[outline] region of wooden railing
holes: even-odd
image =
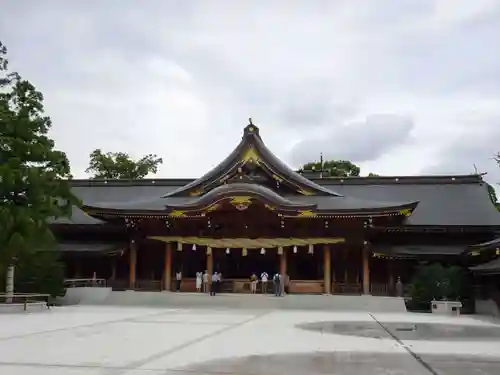
[[[64,285],[66,288],[87,287],[106,287],[107,285],[107,280],[105,279],[94,279],[92,278],[88,279],[80,278],[78,279],[65,279],[64,281]]]
[[[30,304],[45,304],[46,308],[50,308],[50,302],[51,296],[50,294],[26,293],[16,293],[12,294],[4,293],[0,293],[0,304],[12,305],[13,304],[22,305],[25,312]]]
[[[384,283],[372,283],[371,286],[371,295],[376,296],[388,296],[392,293],[391,292],[389,289],[389,285]]]
[[[331,291],[332,289],[332,294],[347,294],[354,295],[361,294],[362,292],[362,288],[361,284],[357,283],[333,283],[332,286]]]
[[[324,284],[323,280],[289,280],[289,289],[291,293],[303,294],[311,294],[323,293],[324,289]],[[219,293],[250,293],[250,284],[249,280],[241,279],[223,279],[219,287]],[[332,283],[331,288],[331,294],[361,295],[363,290],[361,283]],[[138,279],[136,282],[134,290],[141,291],[158,291],[163,290],[163,282],[159,280]],[[388,284],[380,283],[371,283],[371,294],[377,296],[387,296],[392,295]],[[106,285],[113,288],[113,290],[129,290],[129,282],[125,279],[116,279],[114,280],[107,280]],[[191,278],[182,279],[181,288],[181,292],[195,292],[195,279]],[[267,284],[267,293],[273,293],[273,283],[271,279]],[[175,291],[176,282],[172,279],[171,284],[171,290]],[[257,286],[257,293],[261,293],[262,284],[259,282]]]

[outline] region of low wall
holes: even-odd
[[[110,295],[112,288],[108,287],[76,287],[72,288],[67,288],[66,293],[61,302],[65,304],[77,304],[82,303],[86,304],[101,303]]]
[[[484,300],[482,299],[476,299],[475,302],[475,312],[478,314],[500,317],[500,310],[496,303],[491,299]]]
[[[0,313],[14,313],[35,311],[39,311],[46,310],[48,305],[44,302],[32,302],[25,305],[24,303],[10,303],[0,304]]]

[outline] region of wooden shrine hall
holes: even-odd
[[[491,239],[500,225],[500,218],[489,200],[486,187],[480,176],[375,177],[331,178],[323,170],[319,179],[314,171],[296,172],[279,160],[264,144],[257,126],[251,123],[244,128],[240,143],[217,167],[195,180],[164,179],[156,180],[73,180],[73,190],[84,202],[82,209],[76,209],[72,219],[53,223],[67,267],[68,277],[105,277],[115,289],[156,290],[173,290],[176,271],[181,271],[183,276],[182,291],[194,291],[196,272],[221,272],[223,276],[222,290],[228,292],[248,292],[251,273],[259,275],[264,271],[271,275],[277,272],[289,275],[291,293],[354,293],[391,294],[398,276],[407,284],[419,263],[431,260],[458,262],[466,246]],[[461,197],[468,207],[457,207],[456,197]]]

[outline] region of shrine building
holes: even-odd
[[[500,216],[490,199],[486,184],[480,175],[446,176],[351,177],[347,178],[328,177],[328,171],[294,171],[277,158],[266,146],[257,126],[250,124],[244,128],[241,140],[234,150],[217,166],[198,179],[88,180],[72,180],[73,191],[84,201],[81,209],[75,208],[72,218],[57,220],[52,225],[66,266],[67,278],[105,278],[115,290],[173,290],[176,271],[183,271],[182,291],[195,291],[195,272],[223,272],[222,291],[244,293],[249,291],[249,276],[255,272],[258,276],[264,271],[271,275],[277,272],[290,275],[290,293],[361,294],[392,295],[397,277],[407,285],[418,266],[433,261],[458,264],[464,261],[464,252],[472,245],[492,240],[500,228]]]

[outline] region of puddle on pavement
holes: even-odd
[[[403,323],[382,323],[386,330],[385,330],[376,322],[327,322],[313,322],[296,325],[297,328],[305,330],[321,332],[321,333],[354,336],[370,338],[391,338],[391,334],[401,340],[421,340],[442,341],[457,340],[466,341],[489,340],[500,340],[500,326],[477,326],[448,324],[426,323],[407,324]]]

